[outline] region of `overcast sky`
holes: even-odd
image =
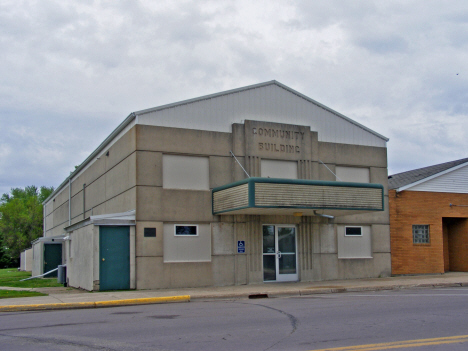
[[[41,1],[1,0],[0,6],[0,195],[15,187],[31,185],[58,186],[104,139],[130,112],[274,79],[388,137],[388,156],[389,174],[468,157],[468,1],[332,1],[243,1],[176,1],[91,1]]]

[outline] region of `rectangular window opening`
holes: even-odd
[[[362,227],[354,227],[349,226],[345,227],[345,236],[362,236]]]
[[[156,237],[156,228],[144,228],[144,237]]]
[[[198,236],[198,225],[175,225],[175,236]]]
[[[412,226],[413,238],[413,243],[416,244],[428,244],[430,243],[429,230],[429,225],[414,225]]]

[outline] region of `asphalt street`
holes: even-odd
[[[321,350],[325,349],[350,350],[468,350],[468,287],[456,288],[399,290],[369,292],[314,295],[298,297],[204,301],[197,301],[189,303],[118,307],[94,309],[4,313],[0,315],[0,350],[7,350]]]

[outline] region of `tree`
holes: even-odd
[[[12,188],[10,193],[3,194],[0,200],[0,242],[1,246],[0,255],[8,257],[0,258],[6,261],[9,259],[17,260],[21,252],[30,247],[32,241],[42,236],[43,228],[43,207],[42,202],[54,191],[53,187],[49,187],[41,186],[39,190],[36,186],[28,186],[24,188]]]

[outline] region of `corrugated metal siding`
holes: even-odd
[[[444,174],[439,177],[432,179],[405,190],[414,191],[441,192],[454,193],[468,193],[468,166],[466,166],[445,174]]]
[[[233,187],[219,191],[213,193],[213,209],[215,213],[236,208],[247,207],[249,202],[248,191],[248,184],[243,184],[238,186]]]
[[[253,89],[236,92],[207,99],[169,107],[158,111],[144,112],[138,115],[138,124],[224,132],[231,132],[231,123],[241,123],[245,120],[253,120],[311,126],[311,131],[317,131],[319,140],[320,141],[382,147],[386,147],[386,141],[337,115],[276,85],[272,84]]]
[[[329,186],[305,185],[289,184],[255,183],[255,205],[260,207],[267,206],[273,206],[290,207],[295,206],[306,207],[329,208],[347,208],[370,209],[382,210],[382,189],[370,188],[341,187]]]

